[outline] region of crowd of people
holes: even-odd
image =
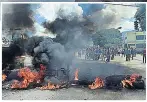
[[[103,61],[110,62],[110,60],[114,60],[114,58],[116,55],[120,56],[121,52],[121,48],[101,48],[103,47],[93,46],[95,47],[90,47],[86,49],[86,54],[85,59],[100,60],[101,59]]]
[[[125,57],[126,61],[130,61],[131,59],[133,60],[135,56],[136,58],[136,53],[137,53],[135,48],[130,47],[126,48],[122,49],[124,48],[116,47],[117,48],[111,47],[107,48],[96,46],[92,46],[94,47],[89,47],[87,48],[83,51],[81,52],[85,53],[85,59],[88,60],[99,60],[101,59],[102,61],[111,62],[109,61],[114,60],[115,56],[118,56]],[[146,50],[147,49],[143,50],[142,55],[143,53],[143,63],[146,63]],[[81,56],[81,53],[78,53],[79,56]]]

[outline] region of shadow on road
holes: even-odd
[[[110,63],[103,63],[99,61],[91,61],[81,60],[78,60],[74,61],[74,62],[71,69],[70,70],[70,79],[73,79],[74,77],[74,73],[76,69],[79,69],[79,80],[94,80],[96,76],[97,77],[104,77],[112,75],[126,75],[135,73],[138,74],[142,74],[146,73],[145,72],[139,69],[132,69],[128,67],[118,64]],[[142,75],[144,76],[146,75]]]

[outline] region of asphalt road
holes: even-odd
[[[37,89],[26,90],[16,91],[3,90],[2,99],[5,100],[145,100],[146,95],[145,94],[145,90],[138,90],[134,91],[123,89],[125,90],[118,91],[116,92],[109,90],[104,89],[90,90],[86,88],[70,88],[68,89],[60,89],[55,91],[45,90],[42,91]]]
[[[28,90],[2,90],[2,99],[5,100],[145,100],[146,98],[146,91],[144,90],[129,90],[125,89],[117,91],[114,91],[106,89],[101,89],[91,90],[87,88],[81,87],[71,87],[67,89],[60,89],[55,91],[47,90],[32,89]],[[142,63],[137,60],[131,61],[131,67],[127,64],[125,65],[123,60],[118,63],[118,59],[125,59],[123,58],[117,57],[115,60],[110,63],[107,63],[95,61],[75,60],[72,66],[71,75],[71,79],[73,78],[73,74],[76,68],[80,69],[79,70],[79,80],[83,80],[84,79],[89,80],[93,80],[96,76],[100,76],[119,75],[137,73],[143,75],[141,76],[145,76],[145,64],[142,64],[143,67],[141,69],[140,66],[137,66],[133,63],[137,63],[141,64]],[[127,63],[129,62],[124,62]]]

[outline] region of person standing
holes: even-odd
[[[126,57],[126,48],[124,48],[124,57]]]
[[[120,56],[121,50],[122,49],[118,48],[118,56]]]
[[[79,50],[78,53],[78,57],[81,58],[81,50]]]
[[[102,56],[102,61],[105,61],[105,49],[103,47],[102,51],[102,55],[101,58]]]
[[[128,52],[128,61],[130,61],[131,55],[131,49],[129,47]]]
[[[122,56],[121,57],[125,56],[124,55],[124,50],[123,48],[121,52]]]
[[[110,62],[110,49],[108,47],[107,53],[107,57],[106,62]]]
[[[128,47],[125,51],[126,59],[126,61],[130,61],[131,52],[129,48]]]
[[[125,51],[126,61],[128,61],[128,48],[126,48]]]
[[[114,49],[113,47],[111,51],[112,57],[111,55],[111,60],[114,60],[114,54],[115,56]]]
[[[86,53],[85,58],[86,60],[89,59],[89,48],[86,48]]]
[[[144,48],[143,53],[143,63],[146,63],[146,48]]]
[[[99,60],[100,50],[98,47],[96,47],[95,52],[95,60]]]
[[[131,55],[133,61],[134,54],[134,50],[135,49],[131,48]]]
[[[136,48],[134,48],[134,56],[135,58],[137,53],[136,52]]]

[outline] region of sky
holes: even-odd
[[[35,27],[39,29],[36,30],[40,30],[37,32],[43,32],[45,28],[41,27],[42,22],[47,21],[51,22],[55,20],[58,17],[57,12],[62,8],[63,13],[65,16],[69,16],[71,14],[73,14],[77,16],[82,18],[84,16],[90,16],[94,21],[99,28],[101,27],[105,28],[116,28],[121,27],[123,28],[119,30],[122,32],[126,31],[130,31],[134,30],[134,16],[137,10],[137,7],[116,5],[106,4],[70,4],[49,4],[33,5],[32,3],[32,10],[35,11],[34,17],[36,21],[35,26]],[[72,16],[69,17],[71,17],[72,20]],[[103,25],[103,26],[100,25],[104,24]]]

